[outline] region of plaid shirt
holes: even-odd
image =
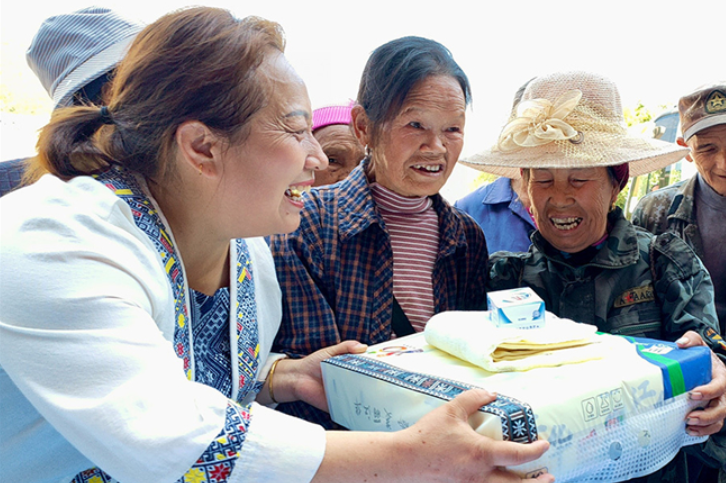
[[[365,161],[351,173],[348,178],[334,185],[311,190],[305,201],[300,228],[290,235],[272,237],[271,244],[278,277],[283,293],[283,320],[273,350],[300,357],[344,340],[354,339],[367,344],[376,344],[390,339],[392,335],[393,279],[393,255],[389,235],[373,200],[364,170]],[[435,311],[484,309],[486,305],[487,250],[483,232],[472,218],[449,205],[439,194],[431,198],[440,223],[440,246],[432,277]],[[280,405],[280,410],[332,427],[328,415],[302,403]]]

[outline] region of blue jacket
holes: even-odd
[[[519,252],[526,252],[530,245],[530,235],[535,229],[534,223],[529,214],[511,187],[509,178],[501,177],[491,183],[479,188],[456,202],[454,206],[470,215],[481,227],[484,232],[487,246],[489,253],[500,251]]]

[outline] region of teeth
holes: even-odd
[[[286,190],[285,193],[286,196],[296,201],[300,200],[304,192],[310,191],[311,186],[292,186]]]
[[[430,172],[438,172],[442,169],[440,165],[415,165],[413,166],[415,169],[424,170]]]
[[[565,231],[570,230],[575,228],[579,225],[583,218],[573,217],[568,217],[566,218],[550,218],[550,219],[557,229]]]

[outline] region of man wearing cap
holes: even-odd
[[[672,232],[684,239],[694,250],[709,271],[714,285],[715,301],[722,335],[726,329],[726,253],[721,245],[726,238],[726,138],[726,80],[697,89],[679,100],[679,109],[681,128],[684,135],[676,140],[679,145],[690,148],[687,160],[695,163],[698,172],[692,178],[650,193],[641,199],[632,217],[634,224],[641,226],[654,233]]]
[[[715,304],[722,334],[726,329],[726,253],[721,245],[726,238],[726,148],[726,81],[722,81],[701,87],[681,98],[678,105],[683,136],[676,139],[679,145],[690,148],[687,160],[695,163],[698,173],[691,178],[648,194],[640,200],[632,216],[632,222],[656,234],[671,232],[684,239],[701,259],[710,273],[714,287]],[[726,483],[726,431],[722,430],[707,442],[707,450],[716,459],[709,464],[720,467],[718,479],[719,483]],[[716,482],[716,469],[704,468],[699,483]]]
[[[107,8],[90,7],[71,13],[51,17],[45,20],[34,37],[26,54],[26,60],[52,99],[54,109],[86,103],[101,104],[102,89],[113,70],[124,55],[129,45],[143,26],[125,18]],[[24,168],[24,158],[0,163],[0,197],[20,185]]]

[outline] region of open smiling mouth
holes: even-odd
[[[553,216],[550,220],[556,229],[563,231],[568,231],[573,229],[577,227],[584,219],[580,217],[574,217],[554,218]]]
[[[309,191],[311,187],[309,186],[292,186],[285,191],[285,196],[296,202],[301,202],[302,200],[303,193]]]
[[[413,165],[412,168],[421,171],[429,173],[437,173],[442,171],[444,166],[440,165]]]

